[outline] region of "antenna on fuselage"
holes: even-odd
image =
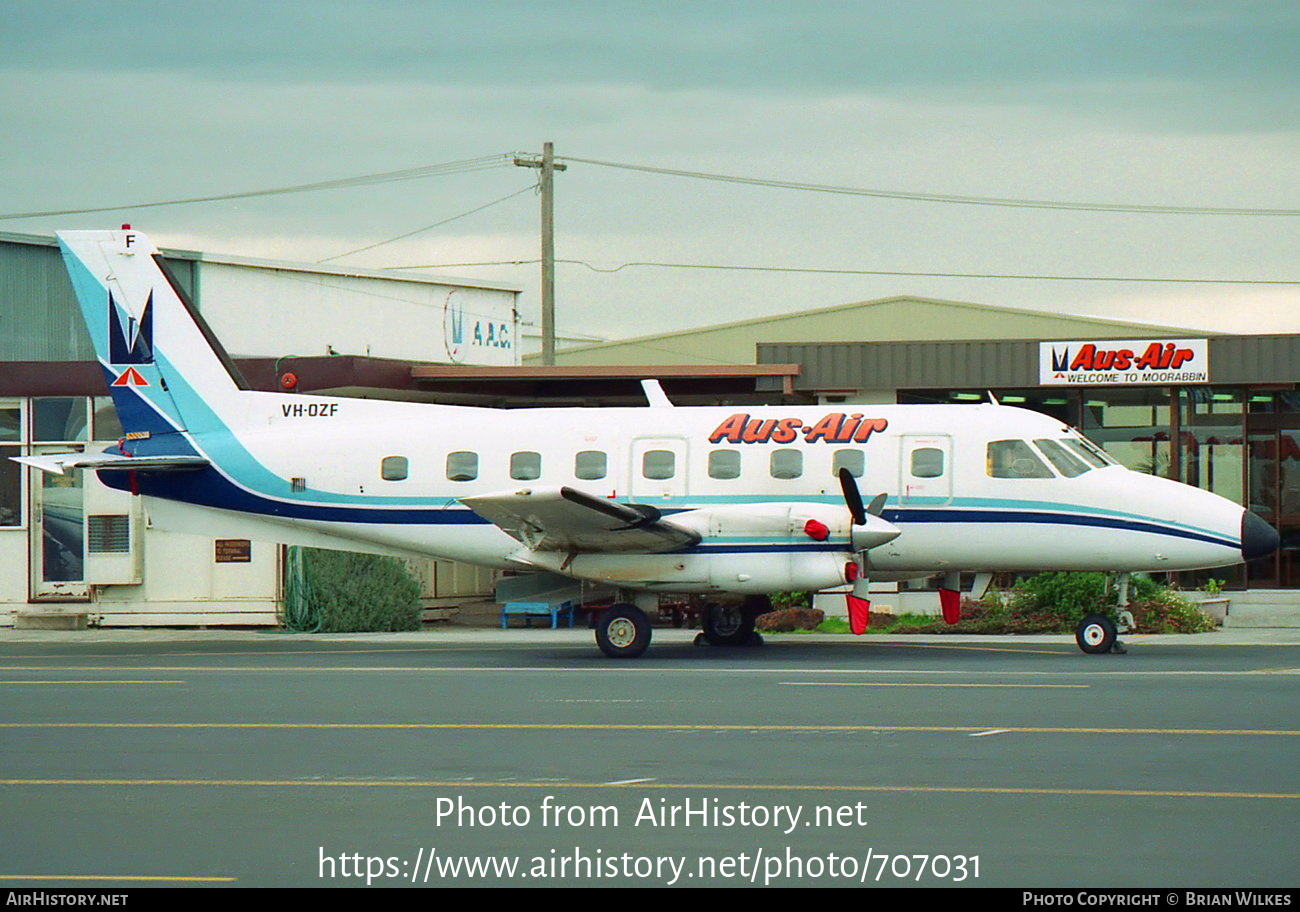
[[[988,390],[987,393],[990,403],[996,405],[1000,405],[1000,404],[992,390]]]
[[[673,408],[673,404],[666,395],[657,379],[642,379],[641,384],[649,406],[656,408]]]

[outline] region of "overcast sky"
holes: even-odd
[[[435,2],[431,0],[82,2],[44,0],[8,6],[0,41],[0,209],[7,213],[92,207],[254,190],[520,151],[554,141],[557,155],[823,184],[940,194],[1172,206],[1300,209],[1300,4],[1285,2],[912,0],[908,2]],[[1300,217],[1127,214],[1000,208],[840,196],[700,181],[573,163],[556,178],[557,256],[605,268],[641,261],[839,269],[1299,281]],[[560,330],[612,338],[902,294],[1109,316],[1238,332],[1300,331],[1300,285],[1199,285],[785,274],[629,267],[611,274],[562,263],[556,280]],[[411,231],[528,187],[537,172],[504,164],[487,170],[339,190],[108,213],[0,221],[0,231],[37,233],[131,222],[161,245],[312,262]],[[428,232],[333,262],[368,267],[535,259],[538,255],[538,199],[530,192]],[[525,320],[538,319],[537,266],[445,269],[519,285]],[[866,328],[846,326],[844,338],[870,338]]]

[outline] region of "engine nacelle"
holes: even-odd
[[[743,594],[765,594],[782,591],[814,591],[844,584],[844,566],[852,557],[849,541],[851,519],[843,506],[794,503],[732,505],[688,511],[666,517],[664,521],[698,533],[700,544],[682,552],[662,554],[616,554],[604,553],[569,555],[552,552],[530,552],[529,563],[580,578],[609,584],[671,592],[699,592],[722,591]]]

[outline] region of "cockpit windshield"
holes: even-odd
[[[1098,468],[1119,464],[1093,442],[1082,436],[1062,438],[1061,442],[1069,447],[1092,465]]]
[[[1035,439],[1034,443],[1060,473],[1067,478],[1075,477],[1088,471],[1093,467],[1072,454],[1057,440],[1045,439]]]
[[[1060,476],[1074,478],[1096,468],[1103,468],[1118,464],[1091,441],[1081,436],[1069,436],[1058,438],[1035,438],[1032,443],[1026,440],[1008,439],[988,442],[986,454],[986,472],[991,478],[1048,479]]]

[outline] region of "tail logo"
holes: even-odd
[[[132,386],[145,387],[150,385],[146,379],[133,367],[128,367],[110,384],[114,387]]]
[[[153,296],[151,292],[138,321],[128,314],[126,327],[122,324],[117,305],[110,291],[108,305],[109,361],[115,365],[150,364],[154,362],[153,341]],[[118,376],[113,385],[148,385],[136,370],[130,369]],[[129,375],[133,376],[134,380],[123,380]]]

